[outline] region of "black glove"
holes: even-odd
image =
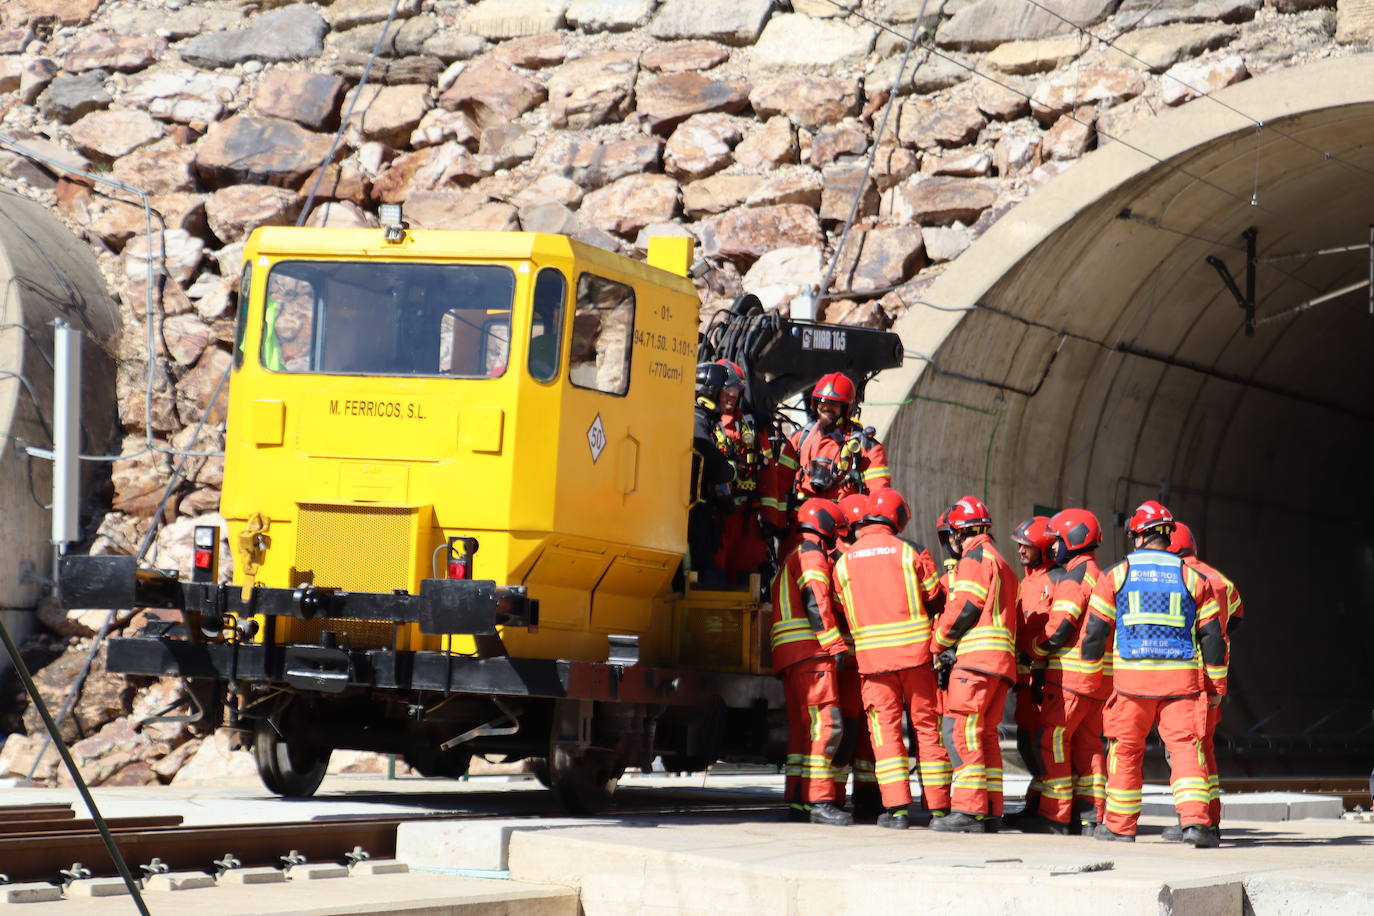
[[[1031,674],[1031,694],[1033,701],[1037,704],[1043,704],[1044,700],[1044,695],[1043,690],[1046,677],[1046,668],[1041,667],[1037,668],[1033,668]]]
[[[942,690],[947,690],[954,665],[957,658],[956,650],[949,648],[939,653],[936,658],[936,679],[937,687]]]

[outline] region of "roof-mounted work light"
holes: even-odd
[[[381,204],[378,211],[379,221],[383,229],[385,240],[389,243],[399,243],[404,239],[407,226],[402,217],[402,206],[398,203]]]

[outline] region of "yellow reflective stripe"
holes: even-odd
[[[1095,674],[1102,672],[1102,663],[1101,659],[1091,662],[1087,662],[1072,656],[1052,656],[1048,661],[1047,668],[1082,674]]]
[[[979,583],[971,580],[955,580],[953,592],[968,592],[976,596],[980,602],[987,598],[988,592],[987,588]]]
[[[898,633],[909,632],[923,628],[928,629],[929,623],[923,617],[911,620],[904,620],[886,623],[872,624],[855,627],[852,631],[856,636],[860,634],[880,636]]]
[[[1117,656],[1114,660],[1117,670],[1145,670],[1162,671],[1185,670],[1200,670],[1201,666],[1197,658],[1189,659],[1127,659]]]
[[[1090,607],[1109,619],[1114,621],[1116,618],[1116,607],[1114,602],[1110,602],[1095,593],[1090,598],[1089,603]]]
[[[917,612],[922,606],[920,595],[920,585],[916,578],[916,565],[917,561],[914,550],[910,545],[904,543],[902,547],[902,570],[908,611],[913,622],[917,617]],[[921,619],[925,620],[925,614],[920,614]]]
[[[794,470],[799,470],[799,464],[797,460],[793,458],[787,453],[780,453],[776,462],[781,466]]]
[[[937,644],[943,648],[948,648],[955,645],[957,641],[950,638],[942,632],[937,630],[934,635],[934,638]]]
[[[784,645],[801,642],[815,642],[815,637],[811,632],[807,631],[808,632],[791,635],[781,636],[774,634],[771,640],[771,644],[774,649]]]
[[[763,507],[780,511],[785,511],[786,505],[784,501],[778,499],[767,497],[762,497],[759,502]]]
[[[874,468],[870,468],[862,473],[862,478],[866,482],[875,478],[880,477],[890,476],[890,472],[888,466],[881,466]]]
[[[869,730],[872,747],[876,750],[884,745],[883,734],[880,726],[877,708],[871,707],[867,710],[869,721]]]
[[[1066,759],[1064,749],[1064,741],[1065,727],[1054,727],[1052,730],[1052,752],[1055,763],[1063,763]],[[1066,777],[1065,782],[1069,782]],[[1049,782],[1054,780],[1046,780]]]
[[[978,713],[970,713],[966,719],[965,728],[965,743],[967,748],[972,751],[977,751],[980,747],[980,739],[978,723],[980,717]]]
[[[932,572],[927,578],[920,583],[920,588],[923,594],[929,594],[934,593],[937,589],[939,584],[940,578],[936,573]]]
[[[928,633],[924,636],[918,632],[915,636],[905,635],[895,635],[884,637],[861,638],[855,635],[855,647],[857,651],[867,651],[884,648],[908,646],[914,643],[919,644],[928,640]]]
[[[817,582],[829,586],[830,584],[830,576],[821,570],[811,569],[803,571],[798,581],[800,585],[804,585],[809,582]]]
[[[1082,610],[1081,606],[1076,602],[1070,599],[1058,599],[1053,602],[1051,609],[1051,613],[1064,612],[1069,614],[1073,619],[1077,620],[1081,614]]]
[[[814,635],[819,644],[826,644],[834,641],[840,639],[839,632],[837,628],[832,627]]]

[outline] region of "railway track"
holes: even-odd
[[[567,816],[560,811],[551,810],[507,816],[488,812],[429,812],[417,814],[330,817],[306,821],[222,825],[182,826],[180,816],[106,819],[122,856],[137,877],[155,867],[176,871],[216,872],[230,856],[238,867],[281,867],[293,852],[311,863],[348,863],[350,854],[361,848],[372,859],[387,859],[395,856],[397,827],[403,822],[508,817],[533,820]],[[114,876],[118,873],[92,821],[76,818],[71,806],[39,806],[0,808],[0,863],[11,882],[62,882],[65,871],[78,863],[95,877]],[[710,802],[615,806],[609,813],[618,816],[777,813],[782,804],[750,802],[731,804],[714,799]]]

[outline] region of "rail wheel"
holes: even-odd
[[[625,764],[616,754],[591,749],[581,754],[574,754],[564,746],[554,743],[547,759],[548,784],[563,807],[570,813],[588,815],[603,811],[610,805],[619,780],[625,769]]]
[[[283,737],[267,719],[261,719],[256,723],[253,748],[256,765],[263,783],[271,792],[284,797],[307,797],[313,795],[324,777],[331,754],[331,749],[317,747]]]

